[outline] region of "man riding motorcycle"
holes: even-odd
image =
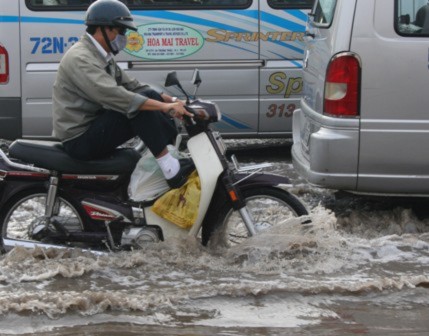
[[[119,53],[127,44],[126,29],[137,30],[130,12],[126,5],[117,0],[98,0],[91,4],[86,13],[85,23],[87,27],[85,35],[67,51],[61,61],[53,90],[53,135],[61,140],[66,151],[72,157],[83,160],[94,160],[109,156],[119,145],[136,136],[140,137],[155,157],[170,187],[177,188],[184,184],[189,174],[194,168],[190,160],[177,160],[167,151],[167,145],[171,143],[177,134],[177,130],[171,122],[170,117],[181,118],[185,115],[192,116],[185,108],[183,102],[163,93],[158,93],[136,79],[132,78],[115,63],[113,56]]]

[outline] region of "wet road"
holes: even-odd
[[[290,177],[292,181],[291,191],[304,199],[311,211],[313,226],[304,228],[297,222],[286,229],[264,233],[233,249],[204,248],[191,239],[153,245],[144,251],[98,256],[78,251],[26,251],[19,248],[0,258],[0,335],[228,335],[427,335],[429,331],[429,222],[427,199],[372,198],[352,196],[311,187],[296,175],[290,161],[289,144],[283,143],[266,145],[256,143],[252,149],[238,150],[236,154],[242,162],[276,162],[270,170]]]

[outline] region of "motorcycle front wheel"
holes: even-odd
[[[282,189],[270,187],[263,187],[249,189],[242,192],[246,205],[247,210],[253,221],[257,233],[267,230],[275,226],[283,225],[287,225],[289,220],[292,218],[308,215],[308,211],[301,201],[293,195]],[[203,244],[210,240],[210,244],[220,245],[231,247],[242,243],[251,236],[240,215],[239,211],[235,211],[230,203],[226,202],[215,211],[216,215],[212,214],[208,220],[207,230],[203,236]],[[308,221],[303,222],[308,224]]]
[[[1,211],[0,215],[1,237],[0,246],[3,252],[7,252],[16,246],[33,247],[35,243],[49,244],[52,243],[49,239],[44,239],[42,230],[46,230],[45,208],[46,204],[46,192],[28,190],[17,195],[6,204]],[[82,218],[74,205],[63,196],[60,195],[55,202],[53,214],[53,218],[60,223],[69,232],[79,232],[83,231],[83,223]],[[51,225],[47,229],[55,232],[56,228]]]

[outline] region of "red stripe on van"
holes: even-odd
[[[6,84],[9,80],[9,59],[7,50],[0,43],[0,84]]]

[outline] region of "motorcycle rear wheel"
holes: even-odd
[[[16,246],[32,247],[36,243],[40,243],[49,244],[49,241],[44,241],[38,240],[33,237],[33,231],[38,225],[41,226],[45,224],[45,217],[44,219],[46,198],[47,195],[45,191],[28,190],[20,193],[11,199],[2,209],[0,215],[0,224],[1,234],[0,247],[2,252],[7,252]],[[65,229],[69,232],[79,232],[83,231],[83,221],[81,216],[75,206],[65,197],[61,195],[57,198],[54,208],[53,216],[62,223]],[[50,225],[50,230],[55,231],[54,227]]]
[[[248,211],[253,220],[257,233],[279,225],[287,225],[289,219],[308,215],[308,211],[301,201],[291,194],[279,188],[267,187],[257,188],[249,189],[242,192],[246,205]],[[238,211],[234,211],[230,203],[224,203],[222,207],[218,207],[217,215],[212,217],[208,226],[213,228],[207,237],[211,245],[222,245],[227,247],[231,247],[242,243],[251,236]],[[310,221],[304,221],[305,224]]]

